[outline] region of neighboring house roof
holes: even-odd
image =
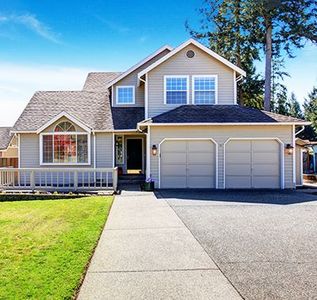
[[[11,133],[12,127],[0,127],[0,150],[4,150],[7,149],[10,143],[12,138],[12,134]]]
[[[253,108],[236,105],[183,105],[172,110],[161,114],[152,118],[152,123],[225,123],[276,123],[307,124],[308,122],[300,119],[264,111]]]
[[[36,132],[41,128],[59,115],[66,114],[71,116],[86,126],[97,131],[110,131],[116,129],[136,129],[136,124],[144,119],[144,108],[111,108],[108,92],[99,93],[84,91],[55,91],[45,92],[35,93],[17,121],[13,127],[13,131],[27,131]]]
[[[84,91],[105,92],[109,89],[108,88],[107,86],[112,80],[116,78],[122,74],[122,72],[93,72],[89,73],[86,79],[83,89]]]
[[[108,88],[116,83],[134,71],[161,53],[166,50],[172,51],[173,48],[168,45],[165,45],[150,55],[133,66],[126,71],[121,74],[110,82],[108,84],[107,88]]]
[[[189,40],[183,43],[179,46],[163,57],[140,72],[138,73],[138,77],[140,78],[150,71],[155,68],[159,65],[164,62],[177,53],[189,45],[192,44],[199,48],[208,54],[221,62],[238,73],[244,76],[246,76],[246,72],[218,54],[206,47],[200,43],[193,39],[189,39]]]

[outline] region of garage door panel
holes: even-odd
[[[279,144],[277,141],[259,140],[253,140],[252,142],[252,146],[253,152],[278,152],[279,148]]]
[[[161,147],[161,188],[215,188],[215,168],[216,164],[215,159],[215,147],[214,143],[208,140],[188,140],[184,141],[165,141]]]
[[[194,152],[212,152],[214,148],[214,143],[209,140],[205,140],[207,141],[189,141],[188,144],[188,151],[189,153]]]
[[[244,176],[240,175],[238,176],[226,176],[226,188],[250,188],[251,184],[251,176]]]
[[[205,152],[201,153],[190,153],[187,158],[187,163],[192,164],[213,164],[215,158],[213,154],[214,153],[208,153]]]
[[[238,162],[242,164],[246,164],[244,163],[250,164],[251,160],[251,154],[249,153],[243,153],[239,152],[233,153],[234,152],[230,153],[232,154],[226,155],[226,163],[230,164],[232,163],[236,164]]]
[[[188,184],[188,188],[215,188],[215,179],[214,177],[196,176],[189,176]]]
[[[256,188],[261,188],[265,187],[266,188],[270,188],[275,189],[280,188],[279,177],[280,176],[257,176],[253,178],[253,187]]]
[[[161,158],[164,160],[165,164],[185,164],[186,162],[186,154],[184,153],[178,152],[180,153],[163,153]]]
[[[253,167],[252,172],[254,176],[265,176],[279,176],[279,171],[274,164],[253,164]]]
[[[213,176],[214,174],[214,169],[213,165],[188,165],[187,168],[187,172],[189,176]]]
[[[184,152],[186,148],[186,141],[167,141],[162,144],[162,152],[166,153],[167,152]]]
[[[166,164],[162,167],[161,172],[163,176],[168,175],[168,176],[171,175],[180,176],[178,175],[184,176],[185,173],[186,175],[186,165],[167,164]]]
[[[227,143],[226,148],[225,160],[226,188],[280,188],[280,146],[278,142],[274,140],[232,140]]]
[[[161,185],[162,188],[186,188],[186,176],[165,176],[160,180],[162,180]]]
[[[229,153],[234,152],[232,153],[241,152],[246,152],[246,153],[250,152],[251,148],[251,142],[247,140],[243,141],[239,140],[236,141],[234,140],[230,141],[226,144],[226,152]]]
[[[253,163],[259,162],[266,163],[279,163],[279,157],[280,157],[279,153],[275,152],[276,153],[253,153],[252,157]]]
[[[251,176],[251,170],[250,165],[242,164],[229,164],[231,165],[227,165],[226,170],[226,175],[231,175],[240,176],[238,175],[245,176]]]

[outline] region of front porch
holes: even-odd
[[[118,168],[0,168],[0,191],[43,191],[54,192],[52,191],[69,192],[97,191],[104,190],[112,190],[117,191],[118,181]]]

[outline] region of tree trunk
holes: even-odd
[[[265,20],[266,30],[266,34],[265,39],[266,37],[265,52],[266,56],[265,65],[265,86],[264,105],[264,110],[269,111],[270,111],[271,107],[271,83],[272,63],[272,23],[269,17],[268,16]]]

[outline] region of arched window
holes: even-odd
[[[50,133],[43,133],[41,137],[42,149],[42,155],[41,164],[89,164],[90,159],[89,152],[90,146],[90,142],[89,135],[84,132],[76,132],[76,128],[71,122],[67,121],[63,121],[55,125],[54,132]]]
[[[54,131],[57,132],[75,132],[76,130],[73,124],[67,121],[63,121],[63,122],[58,123],[56,126]]]

